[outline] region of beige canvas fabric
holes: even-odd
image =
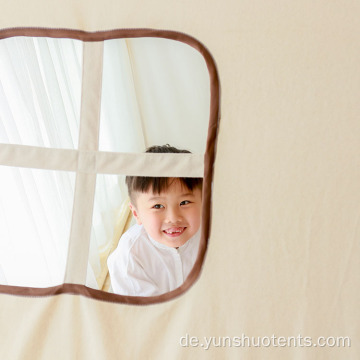
[[[217,147],[213,193],[211,234],[201,277],[186,293],[168,302],[145,306],[111,303],[77,295],[65,294],[46,297],[31,297],[1,294],[0,353],[3,359],[115,359],[120,358],[186,359],[217,358],[240,359],[358,359],[360,355],[359,340],[359,272],[360,268],[359,229],[360,197],[358,187],[360,157],[358,96],[359,92],[359,6],[355,3],[330,3],[323,0],[297,3],[286,1],[229,1],[225,4],[216,1],[182,2],[153,1],[148,3],[105,0],[101,2],[63,2],[49,3],[44,1],[1,3],[1,28],[22,26],[57,27],[91,31],[118,28],[150,28],[176,30],[193,36],[206,45],[216,61],[221,83],[221,124]],[[215,344],[227,337],[242,337],[243,333],[247,337],[332,337],[351,337],[351,347],[289,346],[237,347],[226,342],[205,350],[206,341],[214,337]],[[70,151],[70,159],[63,159],[74,167],[77,157]],[[190,337],[198,337],[199,346],[191,345]]]

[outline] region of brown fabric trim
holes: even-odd
[[[125,296],[94,289],[78,284],[71,284],[67,283],[61,285],[45,288],[38,288],[4,285],[0,285],[0,294],[28,297],[46,297],[65,294],[78,295],[107,302],[140,305],[154,304],[170,300],[182,294],[189,286],[185,290],[182,286],[168,293],[162,295],[149,297]]]
[[[202,43],[187,34],[173,31],[148,29],[123,29],[94,32],[87,32],[78,30],[41,28],[14,28],[0,30],[0,39],[18,36],[69,38],[85,41],[101,41],[120,38],[155,37],[170,39],[185,43],[199,51],[204,57],[209,72],[211,97],[210,106],[210,114],[206,150],[204,161],[204,175],[202,221],[202,234],[197,259],[192,270],[183,285],[172,291],[162,295],[151,297],[136,297],[119,295],[92,289],[82,285],[72,284],[67,284],[46,288],[35,288],[0,285],[0,293],[23,296],[35,297],[50,296],[64,294],[72,294],[85,296],[90,298],[109,302],[141,305],[158,303],[171,300],[188,290],[199,277],[206,252],[208,240],[210,235],[212,190],[213,175],[218,129],[220,118],[220,88],[219,79],[215,63],[210,53]]]

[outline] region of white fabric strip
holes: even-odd
[[[190,177],[202,177],[204,172],[204,163],[202,154],[166,154],[126,153],[87,151],[64,149],[53,149],[38,147],[20,145],[0,144],[0,165],[63,171],[81,171],[89,174],[93,173],[120,174],[142,176]]]
[[[114,153],[98,152],[97,157],[96,166],[99,173],[132,175],[139,176],[156,176],[179,177],[203,177],[204,173],[204,156],[201,154],[154,154],[146,153],[140,154],[124,153],[120,154]]]
[[[78,162],[78,151],[69,149],[55,149],[38,147],[21,145],[4,144],[0,144],[0,165],[5,165],[10,166],[43,169],[52,170],[75,171],[77,170]]]
[[[88,258],[95,190],[96,180],[96,175],[93,171],[96,165],[96,158],[95,153],[98,147],[101,95],[102,67],[103,59],[103,42],[90,42],[84,43],[83,56],[82,96],[79,141],[79,149],[78,170],[76,180],[73,211],[68,253],[67,264],[64,281],[66,283],[85,284],[86,280]]]

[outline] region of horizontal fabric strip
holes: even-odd
[[[113,153],[99,152],[97,155],[97,173],[116,174],[123,174],[137,176],[190,177],[203,177],[204,173],[204,156],[201,154],[178,154],[168,153],[164,154],[154,153],[144,153],[140,154],[136,153]]]
[[[22,145],[4,144],[0,144],[0,165],[4,165],[16,167],[21,167],[43,169],[49,170],[72,171],[76,171],[78,166],[78,151],[69,149],[59,149],[38,147]]]
[[[53,149],[21,145],[4,144],[0,144],[0,165],[63,171],[78,171],[88,173],[111,174],[120,174],[140,176],[188,177],[203,177],[204,171],[204,156],[201,154],[176,154],[168,153],[164,154],[144,153],[121,153],[109,152],[83,151],[67,149]]]

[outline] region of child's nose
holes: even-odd
[[[177,209],[169,208],[166,215],[166,221],[169,223],[176,223],[181,221],[182,219],[182,217],[180,211]]]

